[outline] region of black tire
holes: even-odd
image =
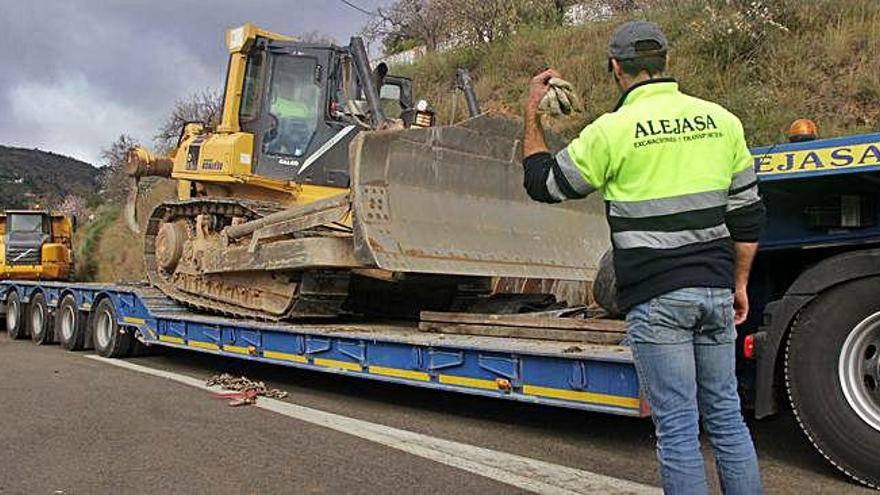
[[[32,295],[30,303],[28,306],[27,317],[28,332],[30,333],[32,341],[38,345],[46,345],[54,342],[54,326],[52,322],[52,315],[46,302],[44,294],[37,292]]]
[[[595,279],[592,285],[593,298],[597,304],[607,311],[609,316],[614,317],[621,317],[625,316],[625,312],[621,309],[618,300],[618,294],[614,266],[613,249],[608,249],[603,255],[599,263],[599,268]]]
[[[90,330],[96,352],[101,356],[109,358],[121,358],[129,355],[132,345],[132,335],[129,330],[118,325],[116,312],[111,299],[105,297],[92,309],[89,322]]]
[[[85,349],[86,335],[86,319],[85,314],[79,311],[77,307],[76,301],[73,295],[68,294],[62,298],[55,316],[55,334],[61,347],[70,351],[79,351]]]
[[[875,377],[880,371],[880,277],[871,277],[842,284],[822,294],[801,312],[790,333],[785,358],[785,375],[790,400],[799,424],[811,442],[828,461],[851,478],[874,488],[880,487],[880,424],[872,414],[880,414],[880,386]],[[868,334],[872,340],[852,339]],[[857,379],[852,379],[854,372],[844,370],[855,370]],[[853,394],[861,400],[853,402]]]
[[[7,295],[6,308],[6,328],[9,338],[15,340],[25,339],[28,336],[25,321],[25,307],[20,298],[17,292],[12,291]]]

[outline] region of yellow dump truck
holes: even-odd
[[[60,214],[54,214],[41,210],[11,210],[0,214],[0,279],[59,280],[69,279],[73,266],[72,243],[73,222],[70,217]]]

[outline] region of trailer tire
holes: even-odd
[[[785,356],[785,376],[789,397],[798,422],[810,441],[828,461],[848,476],[861,483],[874,488],[880,487],[880,409],[880,303],[880,277],[870,277],[841,284],[821,294],[801,312],[790,333]]]
[[[24,306],[17,292],[13,291],[7,295],[6,306],[6,328],[9,338],[15,340],[23,339],[27,337],[27,329],[24,320]]]
[[[132,335],[129,330],[118,325],[116,311],[111,299],[104,297],[92,311],[90,317],[90,328],[95,350],[100,356],[110,358],[121,358],[128,355],[132,346]]]
[[[30,335],[33,342],[38,345],[44,345],[54,343],[54,326],[52,323],[52,315],[46,302],[44,294],[38,292],[33,294],[27,311],[28,315],[27,322]]]
[[[56,314],[55,321],[55,334],[61,346],[65,349],[71,351],[79,351],[85,349],[86,335],[86,316],[78,310],[75,297],[69,294],[63,297]]]

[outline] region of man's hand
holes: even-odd
[[[746,287],[738,287],[734,292],[734,321],[735,325],[739,325],[746,321],[749,311],[749,302]]]
[[[529,94],[527,104],[527,112],[532,112],[537,113],[538,108],[542,99],[546,95],[550,88],[549,83],[550,78],[561,78],[560,74],[553,69],[547,69],[531,79],[529,87]]]

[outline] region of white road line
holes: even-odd
[[[261,397],[256,403],[257,407],[316,425],[348,434],[504,483],[535,493],[550,494],[660,494],[660,488],[512,454],[447,440],[365,421],[310,408],[283,401]],[[219,387],[207,387],[203,381],[188,376],[135,364],[121,360],[88,355],[91,359],[142,373],[164,378],[207,391],[220,391]]]

